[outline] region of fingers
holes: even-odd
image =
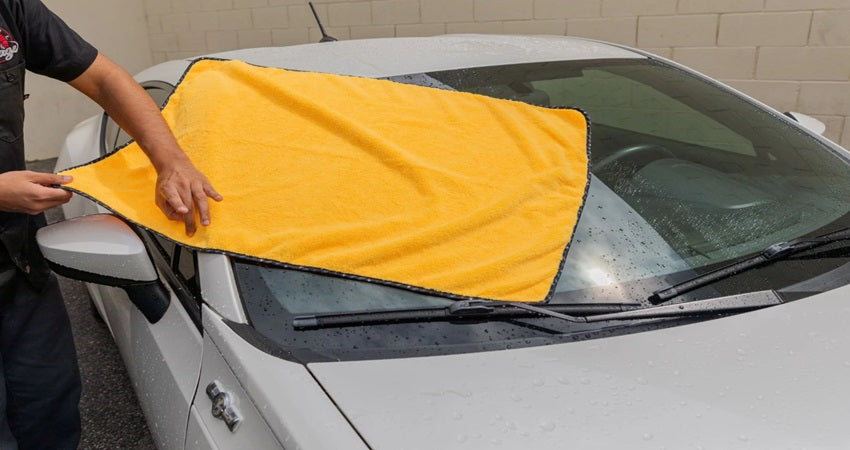
[[[157,203],[160,208],[166,216],[171,220],[183,220],[185,224],[185,231],[188,237],[194,235],[196,230],[195,217],[191,193],[188,194],[188,198],[184,200],[183,196],[186,195],[186,189],[179,189],[171,184],[166,184],[159,189]]]
[[[160,174],[157,193],[157,204],[166,216],[172,220],[182,220],[185,224],[186,234],[191,237],[196,232],[198,219],[203,226],[210,226],[211,220],[209,197],[220,202],[223,198],[202,174],[193,168],[190,170],[176,171]]]
[[[195,215],[193,211],[184,215],[185,231],[186,235],[190,237],[194,235],[196,231],[197,227],[195,219]]]
[[[73,193],[69,191],[53,188],[48,188],[52,191],[52,198],[49,205],[46,209],[47,209],[64,204],[70,201],[73,196]]]
[[[72,177],[67,175],[63,175],[48,173],[32,172],[28,172],[29,181],[46,186],[61,185],[66,184],[72,181]]]
[[[156,203],[169,220],[177,221],[178,220],[182,220],[184,214],[178,213],[166,200],[158,198]]]
[[[66,203],[72,198],[73,194],[69,191],[52,187],[68,183],[73,180],[71,176],[48,173],[25,171],[22,174],[29,182],[25,191],[21,193],[22,206],[21,206],[22,212],[33,215],[38,214],[46,210]]]
[[[211,184],[208,181],[204,183],[204,191],[206,195],[207,196],[219,202],[223,200],[223,197],[215,190]]]
[[[170,210],[179,217],[181,217],[189,212],[189,208],[184,202],[178,189],[170,185],[165,185],[159,189],[159,195],[161,195],[165,205],[168,205],[169,211],[164,211],[168,216]]]
[[[183,219],[185,224],[185,231],[186,235],[192,237],[195,233],[197,228],[195,216],[195,202],[190,188],[188,193],[184,190],[180,192],[181,197],[181,201],[186,211],[183,215]],[[179,206],[176,209],[178,213],[182,210]]]
[[[38,183],[33,183],[27,193],[25,199],[20,206],[19,211],[27,214],[34,215],[38,214],[46,210],[66,203],[72,198],[73,194],[69,191],[61,189],[43,186]]]
[[[209,205],[207,199],[207,195],[201,183],[199,183],[192,187],[192,193],[193,199],[199,213],[201,224],[207,227],[210,223],[210,214]]]

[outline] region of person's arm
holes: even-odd
[[[195,212],[196,208],[202,225],[210,225],[208,197],[218,201],[223,200],[202,173],[198,171],[180,147],[153,100],[129,74],[105,56],[99,54],[89,68],[68,83],[101,105],[120,127],[136,140],[151,161],[158,174],[155,198],[156,203],[170,220],[184,220],[187,235],[193,235],[196,229]]]

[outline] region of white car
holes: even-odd
[[[235,51],[213,55],[259,65],[387,79],[548,105],[581,107],[591,119],[592,179],[584,209],[553,300],[530,311],[506,303],[462,302],[350,279],[286,269],[186,248],[124,222],[79,195],[63,209],[68,220],[40,230],[38,242],[59,273],[84,280],[123,357],[155,441],[160,448],[446,449],[457,448],[560,449],[719,449],[850,448],[850,389],[843,386],[850,375],[850,285],[850,160],[846,151],[811,130],[819,124],[798,114],[785,115],[693,71],[635,49],[572,37],[455,36],[347,41]],[[80,123],[70,134],[58,160],[58,169],[84,164],[122,145],[128,138],[105,114]],[[162,104],[191,61],[182,60],[156,65],[135,77]]]

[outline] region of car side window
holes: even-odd
[[[197,263],[196,252],[159,235],[148,232],[147,235],[155,245],[155,251],[158,251],[168,266],[168,270],[173,274],[176,281],[181,286],[176,286],[192,295],[196,299],[200,299],[200,287],[197,275]]]
[[[151,234],[151,236],[156,243],[160,250],[166,255],[169,262],[172,261],[176,244],[170,240],[155,234]]]
[[[180,280],[188,290],[196,299],[200,299],[200,288],[197,275],[197,263],[195,251],[189,249],[176,244],[173,263],[175,268],[175,272]]]
[[[139,233],[143,238],[150,253],[155,263],[162,275],[161,281],[169,286],[182,306],[199,330],[202,328],[201,319],[201,306],[200,285],[197,274],[197,261],[196,252],[157,234],[140,228]]]
[[[104,155],[124,146],[129,143],[132,139],[107,113],[104,113],[104,122],[102,136],[101,155]],[[175,88],[167,82],[144,82],[143,87],[154,101],[156,105],[162,108],[165,104]]]

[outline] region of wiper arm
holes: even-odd
[[[625,311],[632,307],[640,307],[641,303],[624,303],[606,304],[602,303],[584,304],[534,305],[525,303],[481,300],[456,301],[447,307],[409,309],[321,314],[297,316],[293,319],[293,326],[296,330],[401,322],[442,321],[462,319],[525,317],[534,316],[549,316],[572,322],[587,323],[587,316]]]
[[[784,303],[773,290],[765,290],[730,296],[707,299],[675,304],[658,306],[615,313],[595,315],[587,317],[587,322],[594,322],[616,320],[629,320],[663,318],[725,313],[743,312]]]
[[[577,323],[588,323],[608,321],[652,319],[741,312],[779,304],[783,301],[771,289],[738,295],[683,303],[645,308],[639,308],[640,303],[536,305],[516,302],[486,301],[481,300],[459,301],[447,307],[380,311],[373,311],[297,316],[293,321],[293,327],[298,330],[367,325],[385,323],[437,321],[472,319],[496,319],[522,317],[547,316]]]
[[[679,283],[664,289],[656,291],[648,298],[649,302],[656,305],[663,303],[678,296],[721,280],[729,278],[743,272],[767,265],[771,263],[808,250],[845,240],[850,240],[850,228],[845,228],[837,231],[812,238],[802,238],[776,243],[767,247],[763,251],[756,255],[742,259],[729,265]]]

